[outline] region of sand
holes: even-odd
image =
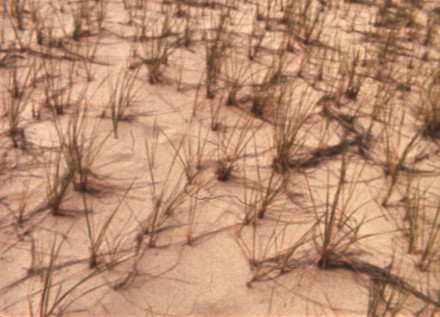
[[[0,62],[2,110],[0,121],[0,316],[394,316],[434,316],[439,313],[439,235],[438,139],[423,132],[428,102],[438,106],[440,45],[438,8],[435,1],[390,1],[387,8],[381,1],[309,1],[292,1],[293,21],[282,20],[290,1],[105,1],[27,1],[2,3]],[[220,70],[212,81],[213,98],[207,98],[208,74],[206,59],[211,51]],[[283,138],[293,139],[287,152],[288,166],[273,163]],[[13,4],[24,5],[22,31]],[[115,121],[111,101],[125,100]],[[232,88],[239,88],[232,105],[226,105]],[[13,97],[14,73],[22,96]],[[417,237],[412,250],[408,252],[411,232]],[[408,207],[419,212],[409,222]],[[82,23],[75,34],[75,17]],[[422,256],[432,241],[428,258]],[[267,102],[259,109],[254,100]],[[393,169],[403,157],[401,169]],[[426,270],[419,269],[423,258]],[[61,202],[54,208],[55,196]]]

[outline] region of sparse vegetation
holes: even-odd
[[[440,308],[440,192],[438,187],[440,122],[440,11],[436,1],[368,0],[166,0],[80,1],[0,0],[0,272],[0,316],[120,315],[294,315],[436,316]]]

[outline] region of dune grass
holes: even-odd
[[[154,313],[158,315],[229,314],[267,312],[278,315],[311,313],[332,314],[354,313],[354,301],[357,313],[369,316],[436,315],[440,306],[438,281],[440,194],[435,181],[439,174],[438,141],[440,134],[439,9],[434,1],[295,0],[141,1],[62,1],[22,0],[4,2],[1,10],[0,77],[1,112],[0,123],[0,269],[9,273],[0,286],[0,309],[10,316],[23,314],[20,304],[29,303],[29,315],[111,314],[120,303],[127,314]],[[339,302],[326,283],[343,276],[352,297]],[[302,283],[312,286],[319,278],[323,288],[311,297]],[[21,260],[31,264],[24,277],[20,276]],[[175,290],[175,299],[163,294],[162,289]],[[239,278],[234,273],[248,271],[250,276]],[[258,283],[264,284],[263,288],[246,289]]]

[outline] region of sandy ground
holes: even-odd
[[[417,134],[423,122],[420,107],[427,101],[427,82],[439,89],[440,41],[440,14],[435,2],[390,1],[382,26],[375,25],[382,1],[309,1],[292,1],[297,21],[291,37],[293,48],[279,54],[288,26],[281,21],[290,1],[188,1],[109,1],[51,2],[27,0],[23,8],[23,30],[19,30],[12,3],[2,3],[0,65],[2,101],[0,171],[0,311],[3,316],[267,316],[436,316],[440,304],[439,255],[437,207],[439,203],[439,145],[437,139]],[[288,122],[299,123],[289,170],[283,172],[273,167],[280,120],[287,113]],[[215,82],[215,98],[206,99],[206,51],[215,40],[221,16],[228,16],[220,42],[227,44],[219,56],[221,70]],[[79,173],[69,180],[57,211],[48,205],[54,187],[58,190],[72,163],[72,146],[76,141],[87,178],[87,190],[76,189]],[[420,197],[416,249],[408,253],[409,224],[407,214],[409,197],[416,197]],[[336,211],[330,246],[333,262],[321,267],[325,227],[332,209]],[[110,99],[123,91],[130,100],[115,130]],[[168,59],[160,64],[158,83],[151,82],[151,54],[168,46]],[[354,99],[344,90],[357,53],[359,63],[353,73],[362,86]],[[388,172],[404,154],[405,160],[386,205],[382,203],[393,181]],[[259,92],[270,99],[262,114],[252,113],[252,97]],[[273,72],[279,62],[283,71],[279,83],[262,90],[269,70]],[[423,271],[418,268],[428,240],[432,242],[429,267]],[[236,105],[224,105],[234,79],[239,85]],[[12,100],[19,100],[16,133],[11,133]],[[265,35],[252,61],[247,57],[250,37],[254,48],[260,33]],[[74,20],[82,13],[80,38],[74,40]],[[219,169],[232,165],[232,172],[226,181],[219,180]],[[15,71],[22,98],[11,98]],[[119,90],[125,70],[133,84]],[[258,206],[267,198],[264,217],[257,217]],[[424,43],[427,25],[432,27],[429,43]],[[190,46],[182,45],[186,34],[191,34]],[[57,115],[53,104],[62,105],[63,113]],[[345,136],[349,145],[337,150]],[[94,247],[98,261],[90,264]],[[375,312],[373,299],[381,297]],[[106,13],[99,28],[100,12]],[[340,187],[342,169],[346,174]],[[36,42],[41,31],[42,45]],[[356,143],[357,137],[369,143]],[[257,7],[262,17],[257,21]],[[143,24],[146,38],[141,38]]]

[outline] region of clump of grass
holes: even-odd
[[[187,243],[190,247],[193,243],[195,238],[194,235],[194,226],[197,212],[199,197],[199,190],[197,190],[192,194],[190,196],[190,204],[188,212],[188,228],[186,237],[187,239]]]
[[[393,30],[389,30],[387,34],[385,40],[378,42],[376,50],[376,78],[380,79],[385,77],[389,75],[383,72],[390,72],[392,69],[388,67],[383,67],[389,65],[393,63],[396,59],[396,52],[394,48],[396,47],[396,35]]]
[[[325,268],[326,266],[327,258],[332,255],[335,251],[336,245],[334,245],[335,240],[336,242],[335,236],[337,233],[338,228],[341,228],[342,223],[344,215],[345,210],[341,210],[339,218],[338,215],[338,208],[340,197],[342,193],[346,179],[346,173],[347,165],[344,154],[341,166],[339,179],[336,192],[331,203],[330,198],[327,193],[326,209],[324,212],[324,227],[322,235],[322,245],[321,247],[320,258],[318,262],[318,266]]]
[[[89,264],[90,268],[95,268],[103,262],[102,257],[102,245],[106,238],[107,232],[109,229],[119,210],[121,210],[122,203],[123,203],[134,183],[134,180],[131,185],[127,189],[117,205],[109,214],[103,223],[99,232],[95,232],[95,226],[93,220],[93,209],[88,205],[85,193],[82,193],[82,200],[84,208],[86,222],[87,232],[90,244],[90,255]]]
[[[61,152],[51,153],[49,160],[49,167],[46,172],[47,178],[47,184],[46,188],[47,196],[47,203],[48,207],[53,215],[61,215],[62,213],[61,206],[64,200],[67,193],[67,190],[72,181],[74,175],[74,171],[72,169],[64,171],[64,167],[62,163],[63,162]]]
[[[54,170],[48,170],[47,191],[48,206],[54,216],[63,214],[61,206],[68,191],[71,184],[76,191],[94,193],[99,189],[92,185],[91,179],[96,176],[92,171],[92,164],[95,159],[97,154],[101,149],[103,142],[95,149],[94,139],[85,141],[84,137],[78,135],[75,126],[68,130],[66,135],[58,130],[61,144],[61,152],[55,154],[55,158],[51,156],[50,163]]]
[[[415,186],[410,186],[414,182],[410,176],[407,187],[405,203],[405,215],[404,220],[408,222],[408,253],[415,253],[417,250],[418,241],[420,237],[421,231],[421,219],[422,213],[424,209],[423,203],[423,199],[426,192],[421,192],[418,182]]]
[[[436,28],[437,26],[435,20],[438,19],[433,12],[429,12],[428,15],[426,23],[426,29],[424,38],[423,43],[424,46],[430,46],[433,40],[433,36],[438,33],[437,32]]]
[[[215,96],[215,86],[218,77],[221,71],[226,50],[230,40],[228,36],[227,24],[229,23],[230,15],[229,9],[221,13],[214,27],[213,38],[208,40],[206,47],[206,55],[205,59],[206,63],[206,95],[208,99],[213,99]]]
[[[423,136],[435,139],[440,137],[440,70],[436,68],[432,73],[426,82],[421,90],[421,104],[418,110],[422,119],[423,123]]]
[[[287,78],[284,74],[284,69],[286,64],[286,59],[287,57],[285,48],[282,43],[280,47],[277,51],[277,55],[273,56],[271,63],[264,71],[263,79],[259,82],[253,77],[253,85],[251,113],[257,117],[262,118],[268,111],[270,113],[274,111],[268,107],[272,104],[276,104],[278,98],[284,93],[283,88],[287,87],[282,83],[285,83]]]
[[[80,11],[79,9],[78,11],[73,13],[73,25],[72,36],[73,40],[78,41],[79,41],[84,32],[83,27],[83,22]]]
[[[96,8],[94,11],[96,16],[96,20],[98,25],[98,29],[100,30],[103,30],[103,24],[107,16],[107,9],[108,3],[105,1],[98,0],[96,4]]]
[[[247,56],[249,60],[254,61],[261,50],[263,46],[263,42],[266,36],[268,31],[267,24],[269,20],[267,20],[266,24],[267,25],[262,27],[256,18],[253,22],[252,29],[251,33],[249,34],[248,41],[248,52]]]
[[[21,31],[25,31],[24,19],[26,11],[26,6],[27,2],[28,1],[25,0],[21,1],[13,1],[9,2],[9,16],[12,17],[12,18],[15,23],[17,29]],[[4,7],[7,8],[7,6]]]
[[[391,176],[391,180],[390,186],[382,202],[382,206],[386,206],[393,192],[394,188],[397,183],[398,177],[400,173],[403,168],[407,157],[417,144],[417,142],[421,136],[422,130],[417,131],[405,147],[401,154],[397,156],[395,162],[391,163],[388,168],[388,171]]]
[[[221,133],[220,141],[217,148],[218,157],[217,162],[218,165],[215,173],[218,180],[224,182],[228,181],[232,176],[235,167],[235,163],[245,151],[247,145],[253,137],[253,133],[250,133],[253,120],[247,120],[242,128],[240,125],[241,119],[238,119],[230,132]]]
[[[395,128],[396,124],[403,124],[405,116],[405,112],[402,112],[402,116],[398,122],[394,121],[393,114],[394,112],[392,107],[386,106],[384,105],[382,109],[376,111],[383,115],[384,121],[383,132],[382,130],[385,148],[385,156],[386,160],[384,170],[385,175],[389,176],[392,175],[398,160],[398,156],[399,148],[401,141],[401,130],[397,131],[397,136],[393,133]]]
[[[93,181],[90,181],[97,176],[93,172],[93,165],[102,149],[109,135],[99,141],[99,125],[95,124],[90,130],[86,132],[87,118],[88,109],[87,106],[87,99],[84,94],[79,97],[73,113],[68,123],[66,130],[64,132],[57,120],[54,121],[66,167],[68,171],[66,181],[72,181],[75,190],[82,192],[87,192],[92,193],[99,190],[92,185]]]
[[[383,206],[387,206],[389,200],[397,183],[399,176],[403,170],[407,170],[406,161],[408,156],[417,146],[424,129],[418,129],[412,136],[408,137],[408,141],[406,145],[402,147],[402,142],[403,132],[402,128],[404,125],[407,113],[406,109],[397,109],[390,105],[383,104],[379,108],[375,109],[377,114],[381,114],[381,118],[383,121],[383,130],[382,130],[385,147],[385,155],[386,159],[384,171],[386,176],[390,176],[390,185],[385,194],[382,204]],[[400,111],[402,112],[398,115],[396,115],[395,111]],[[385,93],[382,97],[387,98]],[[373,128],[371,125],[369,129]],[[376,104],[375,107],[379,105]]]
[[[314,11],[310,10],[311,6],[307,4],[312,2],[307,0],[302,16],[300,27],[302,29],[303,37],[302,39],[305,44],[309,44],[313,42],[319,42],[320,37],[322,33],[326,19],[326,15],[322,13],[321,9],[317,6]]]
[[[194,193],[192,189],[196,190],[198,187],[188,187],[184,185],[182,181],[186,173],[180,173],[172,189],[170,189],[171,176],[175,173],[175,165],[180,156],[179,151],[174,155],[164,179],[161,181],[163,185],[159,186],[158,185],[157,173],[156,168],[158,168],[156,160],[158,142],[160,129],[155,122],[153,133],[153,140],[150,142],[146,141],[145,143],[149,173],[152,189],[152,196],[153,208],[139,236],[142,241],[144,236],[149,235],[148,244],[149,247],[155,247],[156,245],[157,234],[160,230],[161,227],[169,217],[173,215],[176,209],[184,203],[190,194]]]
[[[225,64],[225,71],[227,92],[227,96],[225,102],[227,106],[239,106],[238,94],[244,85],[247,78],[246,74],[248,71],[247,65],[243,62],[239,60],[237,55],[231,52],[230,56],[226,59]]]
[[[94,74],[93,70],[98,48],[100,44],[101,40],[101,36],[99,33],[96,38],[92,39],[93,38],[88,37],[80,43],[76,43],[77,49],[77,53],[81,58],[82,65],[83,65],[86,72],[86,77],[88,82],[92,82]]]
[[[69,64],[68,72],[69,76],[67,77],[72,80],[66,86],[62,78],[65,71],[63,68],[63,64],[58,60],[50,58],[48,59],[44,59],[42,63],[42,70],[44,75],[43,88],[45,100],[45,104],[53,114],[59,115],[63,115],[65,111],[65,107],[69,106],[71,102],[71,95],[73,84],[73,76],[76,63],[74,62]],[[51,50],[47,54],[52,54]]]
[[[382,5],[378,6],[374,23],[375,28],[376,27],[380,27],[385,25],[389,20],[388,13],[389,15],[389,10],[392,4],[392,1],[389,1],[387,0],[382,2]]]
[[[179,144],[175,144],[165,135],[173,149],[175,155],[176,155],[184,170],[188,185],[193,185],[196,180],[197,176],[199,176],[203,169],[204,152],[208,143],[208,134],[202,137],[202,125],[199,125],[198,134],[195,136],[190,135],[192,125],[190,125],[187,132],[183,136]]]
[[[356,100],[363,83],[364,79],[362,75],[358,74],[360,63],[360,51],[353,51],[353,56],[349,57],[348,54],[340,57],[343,62],[340,63],[344,66],[343,74],[343,78],[342,82],[345,82],[345,87],[343,88],[343,92],[348,98],[352,100]]]
[[[289,85],[285,85],[283,88],[274,111],[274,121],[273,138],[274,150],[273,167],[278,173],[283,174],[289,171],[295,154],[300,150],[303,141],[300,140],[300,132],[305,123],[311,107],[310,102],[308,105],[307,95],[307,91],[304,92],[301,97],[298,104],[295,104],[295,90]]]
[[[92,280],[115,267],[128,260],[130,257],[120,258],[110,263],[97,267],[90,272],[73,281],[72,285],[66,286],[64,281],[56,281],[57,262],[61,252],[65,240],[58,242],[55,236],[49,255],[49,262],[43,276],[43,287],[39,294],[40,296],[38,301],[39,309],[38,316],[47,317],[55,315],[60,315],[65,313],[69,306],[79,299],[92,292],[108,285],[108,282],[100,283],[82,291],[82,287]],[[70,231],[72,227],[69,228],[66,234]],[[33,313],[31,309],[31,314]]]
[[[274,4],[272,1],[268,0],[265,2],[265,6],[262,7],[259,2],[256,3],[255,18],[256,21],[269,21],[272,19],[273,11],[275,10],[276,6],[276,1]]]
[[[76,11],[74,8],[74,13],[75,15],[75,11],[79,12],[80,17],[83,21],[83,25],[81,29],[81,31],[79,35],[80,37],[85,36],[87,36],[91,34],[92,26],[92,20],[94,11],[96,11],[96,7],[98,6],[98,2],[97,1],[93,2],[91,0],[87,0],[85,1],[81,1],[78,5],[76,9]]]
[[[224,104],[224,94],[222,94],[220,98],[209,100],[210,107],[211,125],[210,124],[211,128],[212,131],[216,131],[218,132],[224,130],[224,128],[221,121],[220,115],[222,107]]]
[[[357,210],[350,211],[349,208],[358,179],[362,174],[364,167],[359,170],[359,174],[349,181],[347,178],[348,160],[347,155],[346,151],[342,154],[341,165],[334,195],[330,193],[330,185],[327,189],[325,208],[322,215],[318,217],[315,227],[319,230],[319,237],[321,241],[317,263],[318,267],[324,269],[331,267],[333,259],[346,256],[349,252],[350,247],[360,240],[359,232],[365,221],[358,221],[353,217]],[[330,184],[330,172],[327,173],[327,183]],[[311,197],[314,205],[316,205],[312,194],[311,192]]]
[[[136,80],[136,76],[139,72],[139,68],[133,73],[127,68],[122,68],[119,73],[115,83],[114,84],[109,74],[108,86],[109,92],[109,99],[107,108],[110,108],[114,137],[118,139],[119,133],[119,122],[129,120],[130,117],[127,111],[136,101],[136,95],[137,91],[135,86]],[[105,112],[101,116],[105,116]]]
[[[252,219],[255,220],[257,219],[257,210],[256,205],[257,207],[258,197],[257,190],[253,187],[249,190],[250,186],[248,182],[247,171],[247,157],[246,152],[243,159],[244,161],[243,180],[243,201],[244,213],[243,226],[248,225]],[[257,165],[258,176],[260,176],[259,170]],[[257,155],[254,159],[258,162]],[[255,259],[255,255],[254,253],[253,259]],[[255,150],[256,152],[256,145]]]
[[[7,115],[9,125],[8,134],[13,144],[14,148],[19,148],[25,149],[25,131],[23,127],[21,127],[22,114],[26,107],[30,94],[31,93],[25,90],[32,88],[28,87],[33,71],[33,65],[30,65],[27,72],[19,78],[17,62],[15,60],[10,71],[7,87],[7,93],[3,97],[3,106],[6,117]]]
[[[267,186],[263,187],[263,181],[261,177],[259,168],[257,166],[258,177],[259,191],[257,195],[258,199],[255,206],[256,211],[256,215],[258,219],[264,219],[265,215],[269,208],[275,201],[283,192],[286,187],[288,181],[288,177],[280,177],[276,175],[274,170],[272,170],[267,183]]]
[[[147,67],[149,72],[148,77],[149,83],[153,85],[163,82],[163,77],[164,69],[163,65],[167,65],[169,57],[171,54],[171,47],[169,38],[172,33],[171,25],[172,19],[170,16],[171,12],[167,11],[163,20],[159,22],[159,20],[153,21],[154,25],[149,25],[147,13],[145,11],[140,25],[136,25],[136,40],[141,42],[143,50],[143,56],[141,56],[142,61]],[[152,30],[150,36],[146,33],[150,27]],[[157,29],[160,22],[161,28]]]
[[[285,222],[280,218],[275,220],[273,231],[266,236],[258,232],[258,219],[261,212],[265,213],[270,206],[276,201],[286,188],[288,178],[279,176],[272,170],[267,184],[266,179],[262,180],[259,174],[256,186],[251,187],[246,180],[246,170],[245,168],[244,189],[244,202],[245,215],[243,223],[238,232],[239,242],[253,272],[250,280],[246,283],[247,287],[251,287],[254,282],[267,278],[271,279],[276,274],[284,274],[295,267],[298,267],[298,262],[295,256],[299,254],[301,249],[310,242],[314,228],[310,228],[292,244],[285,247],[285,237],[293,223]],[[243,229],[251,223],[250,242],[246,241],[246,233]],[[264,237],[268,238],[266,242],[260,243],[265,240],[259,240]],[[258,165],[256,170],[260,173]]]
[[[399,316],[402,311],[407,300],[410,294],[396,285],[388,282],[385,278],[377,278],[372,278],[370,284],[367,317],[374,317]],[[386,270],[390,274],[392,265]]]
[[[45,29],[44,24],[44,20],[41,13],[42,12],[41,3],[40,3],[35,0],[30,0],[29,3],[31,18],[36,35],[36,40],[38,45],[43,45],[45,39],[44,30]]]
[[[72,40],[79,42],[81,38],[90,34],[91,16],[94,10],[94,8],[89,0],[85,0],[77,3],[72,9]]]
[[[420,271],[427,271],[435,259],[438,251],[438,244],[437,242],[440,235],[440,203],[435,212],[434,217],[431,223],[428,228],[427,232],[423,231],[426,229],[423,229],[422,238],[422,249],[421,256],[419,264]]]
[[[326,15],[319,5],[314,5],[313,1],[308,0],[308,1],[301,2],[289,1],[286,6],[281,22],[287,26],[286,32],[290,33],[290,37],[295,37],[301,40],[305,44],[309,44],[315,41],[319,41],[323,28],[326,19]],[[290,46],[289,50],[292,51],[293,45],[288,45]],[[289,44],[293,44],[292,43],[289,39]]]
[[[194,41],[194,37],[196,32],[194,28],[192,19],[193,19],[190,6],[184,12],[184,26],[183,37],[182,42],[183,40],[183,44],[187,49],[191,46]]]
[[[21,192],[19,198],[18,206],[17,207],[13,209],[11,207],[11,210],[18,226],[22,227],[25,221],[25,215],[28,205],[28,200],[31,195],[30,185],[31,179],[33,176],[30,171],[29,172],[25,179],[23,183]]]
[[[234,166],[233,163],[234,163],[232,158],[228,157],[224,159],[223,159],[218,162],[218,166],[216,170],[216,175],[218,180],[222,182],[224,182],[228,181],[231,177],[233,170]]]
[[[154,85],[163,82],[163,65],[167,65],[169,56],[170,54],[168,41],[164,38],[159,38],[154,40],[151,46],[150,56],[149,54],[148,57],[144,62],[147,66],[149,71],[149,75],[148,79],[150,84]]]

